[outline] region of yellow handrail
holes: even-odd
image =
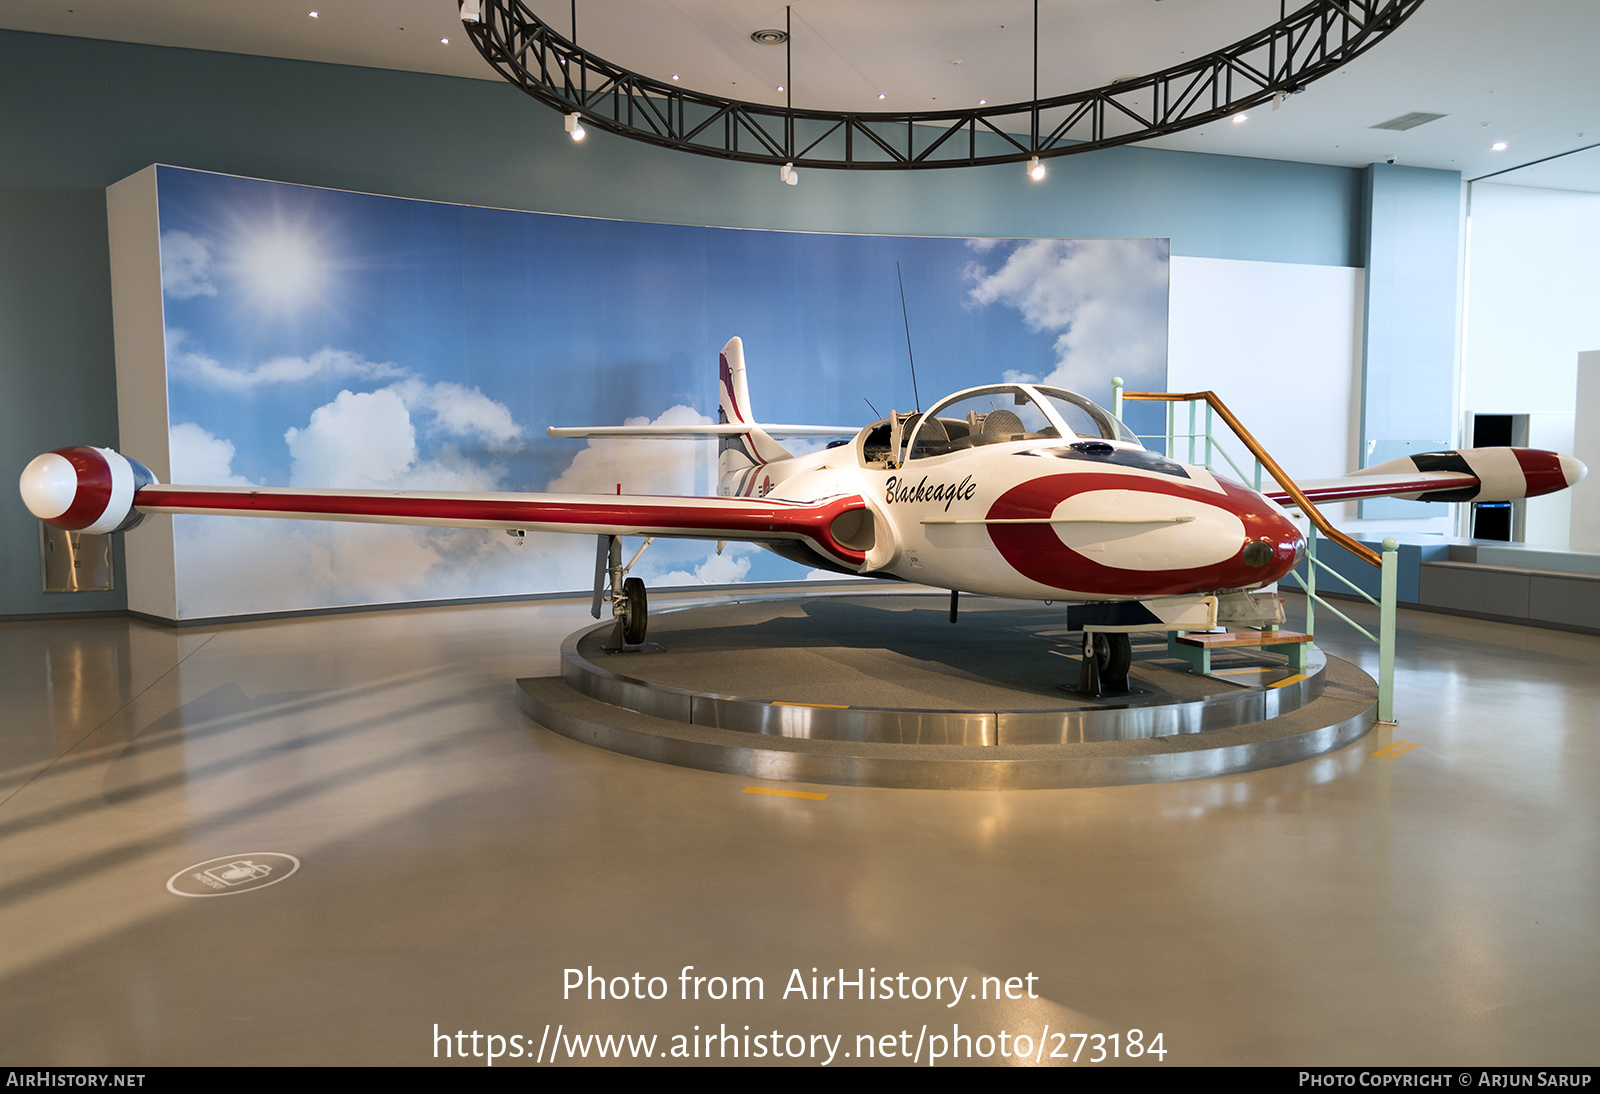
[[[1124,400],[1177,402],[1203,400],[1219,414],[1267,471],[1286,491],[1294,502],[1326,537],[1375,567],[1382,568],[1382,560],[1379,554],[1335,528],[1273,459],[1213,391],[1184,393],[1123,391],[1122,396]]]

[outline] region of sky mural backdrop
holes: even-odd
[[[163,168],[157,172],[173,480],[177,483],[442,490],[712,494],[716,451],[711,441],[552,441],[546,426],[715,421],[717,351],[731,335],[743,337],[755,413],[762,421],[854,425],[915,405],[896,265],[901,273],[922,405],[960,388],[1009,379],[1038,380],[1108,402],[1111,376],[1122,375],[1132,389],[1165,389],[1169,240],[1010,240],[840,235],[660,225],[456,206]],[[188,516],[175,518],[180,616],[195,617],[342,605],[588,589],[594,545],[589,537],[531,534],[521,547],[502,532]],[[657,540],[635,571],[653,587],[804,578],[807,571],[752,546]]]

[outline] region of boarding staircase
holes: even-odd
[[[1377,721],[1394,725],[1394,656],[1399,542],[1391,536],[1383,540],[1381,553],[1359,542],[1333,526],[1214,392],[1128,392],[1120,377],[1113,380],[1113,414],[1121,421],[1124,400],[1167,403],[1165,435],[1140,435],[1141,442],[1163,442],[1165,456],[1214,471],[1223,463],[1240,479],[1259,492],[1265,476],[1276,482],[1292,499],[1291,515],[1308,520],[1306,576],[1295,570],[1290,575],[1306,594],[1305,633],[1288,632],[1276,627],[1248,628],[1209,634],[1175,632],[1169,638],[1169,652],[1189,663],[1193,671],[1209,675],[1212,650],[1253,646],[1284,654],[1296,671],[1304,671],[1306,652],[1313,640],[1317,607],[1334,614],[1379,648]],[[1315,556],[1318,533],[1380,571],[1380,597],[1375,598]],[[1358,596],[1379,608],[1379,628],[1376,636],[1316,592],[1319,569],[1339,580]],[[1250,454],[1250,469],[1245,471],[1215,434],[1218,417]],[[1187,431],[1178,408],[1187,405]]]

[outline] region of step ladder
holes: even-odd
[[[1207,675],[1211,674],[1211,654],[1214,649],[1253,647],[1285,655],[1291,668],[1296,672],[1304,672],[1312,639],[1311,635],[1273,628],[1212,633],[1173,632],[1168,635],[1168,655],[1187,661],[1193,673]]]

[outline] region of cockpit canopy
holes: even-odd
[[[1141,447],[1137,437],[1107,411],[1081,395],[1061,389],[1025,384],[1004,384],[958,391],[922,414],[896,416],[870,429],[864,443],[863,457],[869,463],[923,459],[992,444],[1012,441],[1082,438],[1120,442]]]

